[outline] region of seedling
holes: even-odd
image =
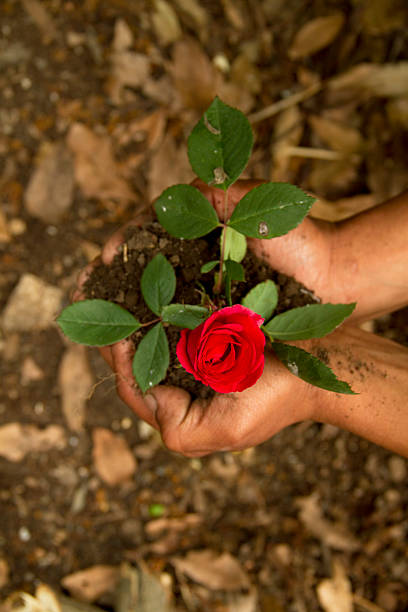
[[[286,234],[301,223],[315,199],[294,185],[269,182],[255,187],[238,202],[231,216],[227,218],[229,189],[240,176],[248,163],[253,145],[253,136],[250,124],[242,113],[216,98],[191,132],[188,142],[188,154],[191,166],[200,179],[224,192],[224,216],[222,222],[212,205],[195,186],[182,184],[169,187],[156,200],[154,207],[159,222],[169,234],[179,239],[194,240],[220,229],[220,258],[203,264],[201,274],[214,274],[212,295],[203,295],[200,304],[173,304],[176,287],[176,275],[169,261],[159,253],[146,265],[141,278],[140,289],[146,304],[153,314],[150,322],[141,324],[134,316],[117,304],[98,299],[80,301],[65,308],[56,321],[70,339],[83,344],[101,346],[112,344],[129,336],[141,327],[151,326],[137,346],[133,361],[133,373],[142,393],[165,379],[169,363],[169,348],[164,323],[182,328],[180,345],[191,361],[194,350],[199,350],[202,363],[191,363],[185,368],[211,387],[212,368],[230,381],[241,352],[240,340],[236,334],[235,318],[247,314],[248,320],[256,320],[275,354],[293,374],[316,386],[339,393],[353,394],[349,384],[339,380],[325,363],[303,350],[285,342],[321,337],[331,332],[352,313],[355,304],[314,304],[301,307],[273,316],[278,300],[278,289],[270,279],[251,287],[243,299],[241,309],[233,309],[231,286],[233,282],[245,282],[245,270],[241,262],[246,258],[246,237],[268,240]],[[213,320],[217,325],[222,321],[218,347],[211,346],[211,355],[205,353],[206,330]],[[251,350],[251,322],[244,335],[245,346]],[[257,372],[259,368],[259,359],[255,359]],[[236,390],[232,380],[229,389]],[[231,321],[224,319],[231,314]],[[196,330],[194,335],[187,330]]]

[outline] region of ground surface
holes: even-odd
[[[156,435],[134,417],[118,399],[108,370],[96,352],[66,345],[51,320],[69,294],[79,270],[96,255],[109,234],[169,185],[191,179],[184,146],[190,129],[216,92],[251,115],[279,100],[289,100],[287,108],[267,110],[263,118],[253,116],[257,144],[247,175],[295,182],[322,198],[314,213],[330,220],[359,211],[407,189],[408,102],[407,7],[397,0],[224,2],[99,0],[74,1],[2,0],[0,29],[0,307],[3,312],[0,376],[0,587],[3,596],[20,587],[32,593],[39,581],[110,607],[111,595],[103,592],[114,580],[121,561],[145,562],[171,593],[179,610],[336,611],[340,599],[348,601],[352,591],[355,609],[394,612],[408,609],[407,503],[407,461],[335,428],[308,423],[289,428],[257,449],[195,460],[174,456],[164,449]],[[403,311],[376,324],[381,332],[399,342],[408,342],[408,314]],[[72,573],[103,564],[112,567],[108,577],[99,566],[87,577],[92,593]],[[338,76],[363,63],[348,79],[346,88]],[[292,95],[304,90],[310,93],[296,105]],[[335,605],[327,603],[327,592],[336,587]],[[16,307],[16,287],[24,292]],[[326,23],[313,20],[331,15]],[[313,32],[302,29],[310,21]]]

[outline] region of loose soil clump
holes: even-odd
[[[173,303],[200,304],[203,292],[212,295],[213,272],[205,274],[200,273],[202,264],[219,258],[219,232],[214,232],[202,239],[188,241],[170,236],[156,220],[140,228],[134,225],[128,228],[124,243],[110,265],[99,265],[93,271],[83,287],[87,298],[97,298],[115,302],[129,311],[143,324],[156,318],[145,303],[140,290],[140,282],[143,271],[151,259],[159,253],[163,254],[173,266],[176,274],[177,282]],[[318,301],[313,293],[295,280],[275,271],[248,251],[242,263],[244,267],[246,282],[233,282],[231,292],[233,303],[239,303],[249,290],[258,283],[270,279],[274,281],[278,287],[279,299],[275,314],[289,309]],[[176,354],[176,348],[180,335],[180,328],[165,324],[170,350],[170,364],[164,384],[180,386],[196,397],[206,398],[213,395],[213,391],[196,380],[180,366]],[[131,335],[136,347],[149,327],[144,327]],[[220,306],[227,306],[226,302],[222,300]]]

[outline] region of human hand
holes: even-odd
[[[401,419],[407,422],[408,414],[405,408],[407,350],[375,336],[346,326],[324,338],[296,344],[317,355],[322,349],[334,362],[336,374],[350,383],[359,396],[343,396],[312,387],[291,374],[270,352],[266,351],[264,373],[255,385],[240,393],[217,395],[208,403],[201,400],[191,401],[189,394],[180,388],[156,386],[144,398],[137,389],[132,372],[133,344],[127,340],[99,350],[116,374],[118,394],[139,416],[160,431],[168,448],[189,456],[199,456],[219,450],[237,450],[263,442],[289,424],[310,418],[340,426],[398,452],[407,453],[405,436],[401,436]],[[393,285],[398,291],[390,292],[390,284],[384,284],[387,290],[375,292],[382,300],[376,304],[371,291],[365,290],[372,273],[370,267],[373,260],[377,278],[384,257],[378,235],[386,226],[393,235],[394,251],[386,244],[388,256],[395,266],[387,266],[401,274],[400,260],[404,262],[405,251],[398,232],[393,231],[396,218],[407,212],[405,195],[370,213],[340,227],[306,218],[301,225],[287,235],[269,241],[249,240],[250,248],[273,267],[292,276],[316,292],[325,301],[354,301],[359,293],[366,305],[360,310],[364,316],[380,307],[390,312],[397,303],[405,304],[406,292],[400,295],[401,282]],[[230,188],[228,217],[241,197],[259,183],[255,181],[239,181]],[[124,239],[124,227],[106,243],[98,262],[110,263]],[[219,191],[196,180],[195,185],[208,197],[222,219],[224,199]],[[343,268],[347,279],[355,268],[356,257],[360,263],[360,277],[355,273],[354,293],[345,283],[336,282]],[[366,371],[363,385],[359,368],[352,367],[352,359],[358,364],[363,360],[373,366]],[[94,262],[81,275],[75,299],[83,298],[80,287],[91,271]],[[363,245],[370,245],[370,236],[377,246],[374,258],[372,248],[361,251]],[[131,221],[132,225],[140,225],[152,216],[146,215]],[[375,420],[366,417],[372,413],[375,404],[378,416]],[[374,366],[376,362],[382,373],[380,378]]]
[[[136,387],[132,371],[132,361],[134,350],[132,342],[125,340],[114,345],[100,348],[100,353],[116,374],[118,395],[139,416],[161,432],[164,442],[169,449],[191,456],[198,456],[218,450],[237,450],[261,443],[289,424],[311,417],[313,409],[312,388],[290,374],[286,368],[267,350],[265,357],[265,366],[262,378],[256,385],[238,394],[216,394],[210,403],[198,400],[192,402],[189,394],[180,388],[161,386],[155,387],[144,398]],[[105,245],[100,257],[86,268],[80,276],[74,299],[83,299],[81,287],[97,263],[110,264],[124,240],[126,225],[113,235]],[[231,209],[258,181],[239,181],[236,187],[231,188],[230,197]],[[145,215],[132,220],[128,225],[141,225],[153,215]],[[214,189],[210,194],[210,199],[221,215],[217,198],[219,191]],[[203,185],[198,182],[194,184],[205,192]]]

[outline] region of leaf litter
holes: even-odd
[[[400,0],[350,1],[342,9],[323,10],[318,3],[272,1],[248,5],[226,1],[217,6],[188,0],[131,3],[113,0],[107,4],[91,0],[76,6],[31,0],[15,3],[5,0],[0,61],[4,74],[0,143],[2,204],[0,214],[0,296],[2,313],[0,413],[2,525],[0,529],[0,573],[3,596],[23,587],[36,595],[36,582],[48,583],[60,602],[63,579],[96,566],[73,597],[93,599],[104,608],[115,608],[114,587],[98,568],[108,566],[108,576],[120,576],[122,561],[129,558],[135,582],[143,585],[146,572],[155,579],[154,587],[136,600],[143,611],[169,593],[177,610],[299,610],[332,609],[338,599],[348,611],[351,597],[355,607],[396,612],[408,607],[404,511],[408,501],[390,454],[341,431],[310,424],[290,428],[252,452],[190,460],[172,456],[161,447],[157,434],[146,437],[140,424],[116,396],[110,372],[96,353],[89,352],[89,365],[76,374],[63,365],[69,350],[52,325],[63,294],[74,284],[77,273],[96,253],[111,232],[138,212],[163,187],[188,179],[182,144],[198,116],[216,94],[251,115],[256,136],[255,155],[245,175],[293,181],[318,196],[312,215],[332,221],[348,218],[407,188],[406,142],[408,83],[404,33],[408,10]],[[408,341],[406,314],[382,323],[383,333]],[[26,273],[36,277],[30,289],[13,304],[13,297]],[[150,505],[161,504],[165,515],[152,521]],[[88,388],[98,379],[106,379],[85,403]],[[54,303],[48,310],[42,300],[51,286]],[[39,605],[58,609],[44,593]],[[7,326],[12,305],[19,322]]]

